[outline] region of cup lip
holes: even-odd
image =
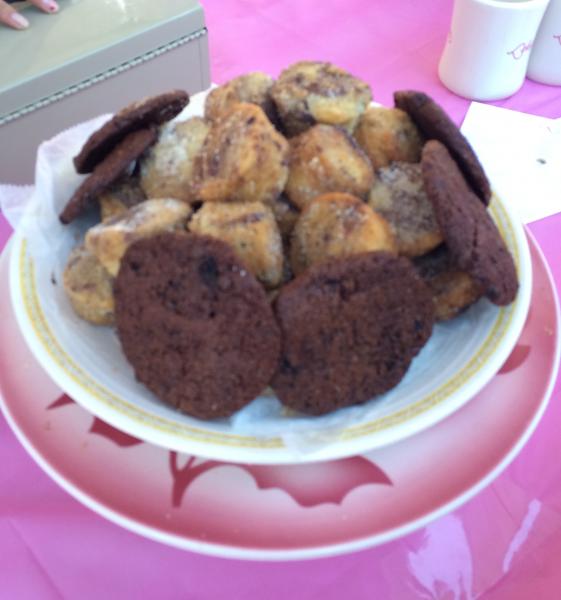
[[[547,5],[550,0],[467,0],[470,2],[484,6],[502,9],[502,10],[519,11],[533,7]]]

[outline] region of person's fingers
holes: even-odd
[[[0,23],[4,23],[10,27],[17,29],[24,29],[28,27],[29,23],[26,18],[19,13],[5,2],[2,0],[0,0]]]
[[[3,0],[0,0],[0,23],[3,23],[15,29],[26,29],[29,25],[28,20]],[[30,0],[31,3],[41,10],[48,13],[55,13],[59,11],[59,6],[55,0]]]
[[[45,12],[51,13],[55,13],[59,10],[59,6],[55,0],[29,0],[33,5]]]

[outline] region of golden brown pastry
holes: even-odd
[[[371,101],[372,95],[369,86],[349,73],[327,62],[302,61],[294,64],[283,71],[271,89],[271,95],[275,103],[284,131],[290,136],[301,133],[317,123],[322,123],[340,126],[352,133],[359,117]]]
[[[106,220],[112,217],[122,214],[135,205],[147,199],[139,184],[138,178],[127,175],[119,180],[105,191],[100,194],[98,198],[101,212],[101,221]]]
[[[396,238],[399,254],[410,257],[419,256],[428,252],[436,247],[444,240],[437,222],[433,207],[424,189],[420,164],[396,162],[389,166],[380,169],[377,173],[377,178],[370,192],[369,201],[371,208],[383,216],[388,222]]]
[[[124,213],[101,223],[88,230],[85,237],[85,246],[91,253],[95,255],[112,277],[116,276],[120,265],[120,261],[128,246],[138,239],[165,231],[176,230],[185,230],[185,224],[192,211],[190,205],[175,199],[151,199],[134,206]]]
[[[283,239],[287,239],[291,234],[300,215],[300,211],[288,198],[285,194],[282,194],[271,203],[271,207],[277,223],[280,232]]]
[[[223,240],[232,246],[238,256],[245,264],[250,272],[268,288],[273,288],[281,282],[283,275],[283,257],[281,237],[271,208],[259,202],[246,202],[242,203],[206,203],[195,213],[189,224],[189,230],[194,233],[211,236]]]
[[[289,198],[298,208],[303,209],[317,195],[330,192],[345,192],[366,199],[374,181],[373,169],[367,157],[350,135],[342,129],[327,125],[317,125],[302,134],[290,140],[290,170],[285,192]]]
[[[288,143],[282,135],[277,132],[260,107],[253,104],[239,103],[213,122],[202,151],[200,166],[201,183],[198,197],[203,201],[261,202],[270,203],[283,191],[288,174]]]
[[[270,120],[275,124],[277,119],[274,104],[270,96],[270,91],[274,81],[270,76],[260,72],[252,72],[237,77],[210,91],[205,100],[205,117],[210,120],[215,120],[226,112],[231,109],[234,104],[242,102],[256,104],[261,107]]]
[[[311,265],[336,256],[346,256],[367,251],[384,251],[396,254],[396,244],[390,228],[384,218],[377,214],[366,204],[352,195],[341,193],[332,193],[319,196],[310,202],[296,223],[291,240],[291,264],[294,274],[298,275]]]
[[[69,257],[63,275],[63,287],[76,314],[90,323],[98,325],[112,325],[114,317],[114,303],[112,286],[113,281],[109,274],[93,254],[91,254],[83,245],[73,249]]]
[[[417,128],[406,112],[396,108],[374,107],[370,106],[362,115],[354,132],[354,137],[366,153],[375,169],[387,166],[393,161],[420,162],[423,140]]]
[[[197,182],[195,165],[204,143],[209,130],[209,124],[203,119],[199,117],[194,117],[182,122],[172,122],[165,125],[161,128],[158,141],[150,150],[142,162],[140,183],[143,190],[148,198],[173,198],[187,202],[193,202],[197,200]]]
[[[461,313],[483,296],[483,288],[467,273],[459,269],[453,262],[446,246],[443,244],[432,252],[417,258],[413,261],[417,270],[432,292],[435,316],[438,321],[450,320]]]

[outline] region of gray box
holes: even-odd
[[[23,7],[24,13],[32,25],[25,31],[0,30],[0,55],[2,62],[0,73],[0,183],[33,183],[36,150],[40,143],[67,128],[101,114],[115,111],[132,101],[175,88],[185,89],[191,94],[209,88],[210,82],[207,32],[202,7],[196,0],[136,0],[132,2],[100,2],[96,0],[60,0],[61,10],[56,16],[43,14],[32,7]]]

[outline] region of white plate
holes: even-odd
[[[401,440],[439,421],[460,407],[480,390],[500,368],[520,335],[528,309],[531,290],[531,264],[526,237],[521,225],[505,204],[495,197],[489,209],[515,260],[520,282],[520,289],[514,304],[500,309],[483,299],[453,322],[437,325],[429,342],[415,360],[403,381],[388,393],[362,406],[338,411],[333,415],[311,419],[285,416],[272,397],[262,397],[229,421],[204,422],[179,413],[159,401],[134,379],[133,371],[122,354],[117,337],[111,329],[91,326],[74,316],[59,280],[70,249],[76,243],[78,227],[63,227],[56,217],[79,178],[72,174],[71,158],[94,124],[81,132],[81,136],[62,134],[42,147],[39,154],[37,210],[43,227],[40,233],[17,233],[11,258],[10,287],[17,320],[24,337],[36,358],[58,385],[88,410],[123,431],[166,448],[221,460],[268,464],[328,460],[354,455]],[[190,108],[192,115],[200,112],[201,102],[200,97]]]
[[[559,315],[554,283],[536,242],[531,240],[534,279],[533,290],[534,307],[510,356],[496,375],[471,401],[443,422],[402,442],[358,456],[316,464],[282,465],[251,465],[202,459],[159,448],[123,433],[85,411],[53,384],[30,354],[16,326],[6,289],[8,249],[0,260],[0,408],[25,448],[55,481],[85,505],[114,522],[141,535],[176,547],[225,557],[264,560],[297,560],[322,557],[359,550],[398,538],[459,507],[490,483],[518,454],[543,415],[557,375],[559,360]],[[555,452],[560,446],[554,422],[545,422],[537,442]],[[539,460],[526,458],[524,469],[540,470],[542,453]],[[481,516],[470,530],[489,528]],[[552,421],[559,411],[544,414]],[[487,507],[484,497],[478,506]]]

